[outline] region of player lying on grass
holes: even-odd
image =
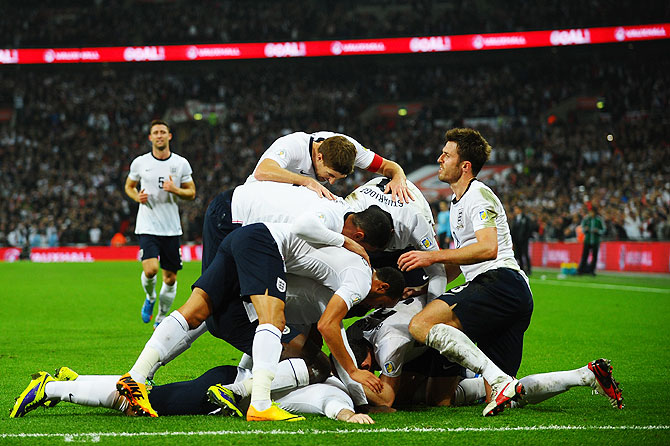
[[[385,390],[379,394],[365,392],[371,404],[390,406],[425,404],[436,406],[462,406],[484,401],[486,393],[483,377],[463,378],[466,374],[466,370],[446,369],[444,363],[439,363],[439,368],[430,363],[443,357],[431,349],[417,357],[405,348],[406,358],[416,358],[405,363],[403,353],[396,355],[388,351],[398,336],[392,333],[399,330],[391,324],[393,313],[383,321],[378,323],[379,314],[389,313],[389,310],[380,310],[355,323],[347,331],[347,336],[357,361],[359,368],[367,370],[381,370]],[[611,364],[608,359],[600,358],[578,369],[530,375],[519,379],[526,391],[518,401],[510,401],[509,408],[522,407],[528,404],[536,404],[567,391],[574,387],[591,387],[595,392],[608,398],[613,407],[621,410],[624,406],[622,392],[617,381],[613,378]],[[389,376],[395,370],[404,370],[405,373]],[[453,376],[449,377],[444,370],[451,370]]]
[[[18,398],[10,412],[10,418],[22,417],[37,408],[53,406],[61,401],[92,407],[105,407],[123,412],[131,416],[135,415],[128,402],[115,388],[120,375],[80,375],[66,367],[60,367],[53,376],[43,371],[33,374],[31,382]],[[239,382],[252,378],[251,370],[231,366],[218,366],[209,370],[199,377],[193,380],[154,386],[149,389],[148,397],[152,406],[163,415],[213,415],[220,414],[231,415],[231,409],[223,402],[226,397],[218,388],[217,384]],[[373,420],[366,414],[355,413],[353,403],[341,382],[336,378],[331,376],[323,383],[311,384],[289,391],[285,391],[272,389],[272,397],[283,409],[294,412],[324,415],[332,419],[361,424],[374,424]],[[249,403],[249,398],[237,402],[240,409],[247,407]],[[284,366],[291,367],[290,360],[286,360]],[[239,410],[236,415],[243,416]]]

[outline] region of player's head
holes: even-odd
[[[169,147],[169,142],[172,138],[172,134],[170,133],[170,129],[168,123],[159,119],[157,119],[152,121],[150,125],[149,138],[152,144],[152,148],[163,150]]]
[[[393,220],[391,215],[376,205],[373,205],[363,211],[352,213],[347,215],[342,233],[360,244],[367,250],[381,250],[385,248],[390,241],[393,231]]]
[[[360,319],[346,329],[347,339],[355,358],[357,367],[363,370],[368,370],[370,371],[379,370],[379,368],[372,353],[373,351],[373,347],[364,337],[363,331],[366,321],[365,319]]]
[[[349,175],[353,172],[356,155],[356,149],[353,143],[348,139],[342,136],[333,136],[322,141],[319,145],[315,154],[313,154],[313,162],[317,178],[321,181],[328,181],[331,185],[337,180],[345,177]]]
[[[440,168],[438,176],[441,181],[447,182],[452,184],[459,180],[462,175],[475,176],[479,173],[484,164],[488,161],[491,151],[491,147],[479,132],[473,129],[465,128],[456,128],[450,130],[445,133],[445,140],[446,142],[438,161]]]
[[[365,308],[370,309],[377,308],[390,308],[396,305],[401,298],[405,287],[405,281],[403,275],[398,269],[391,267],[383,267],[377,269],[373,272],[371,290],[363,301],[359,304]]]

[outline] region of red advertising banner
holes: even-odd
[[[600,247],[597,270],[638,272],[670,273],[670,242],[603,242]],[[139,260],[139,247],[135,246],[116,247],[100,246],[87,247],[32,248],[29,260],[36,262],[86,262],[120,260]],[[538,267],[560,268],[561,263],[579,263],[582,251],[582,243],[530,242],[530,253],[533,266]],[[202,260],[202,245],[181,245],[183,262]],[[21,252],[19,248],[0,248],[0,262],[13,262],[19,260]]]
[[[111,261],[128,260],[140,260],[139,251],[139,246],[133,246],[113,247],[105,246],[92,246],[88,247],[66,247],[44,248],[32,248],[30,254],[30,261],[40,263],[75,262]],[[202,259],[202,245],[181,245],[182,260],[186,262],[191,261],[198,261]],[[22,249],[14,248],[0,248],[0,262],[13,262],[19,260]]]
[[[180,61],[247,59],[298,57],[316,57],[350,55],[391,54],[403,54],[433,52],[490,50],[594,44],[640,41],[670,38],[670,22],[648,25],[552,30],[509,33],[369,39],[355,40],[285,42],[193,45],[168,45],[112,47],[20,49],[0,49],[0,64],[34,64],[124,62]]]
[[[600,246],[597,268],[598,270],[615,271],[640,272],[670,273],[670,242],[603,242]],[[559,268],[562,263],[580,263],[583,245],[579,243],[560,243],[530,242],[530,258],[533,266]]]

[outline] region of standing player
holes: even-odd
[[[446,132],[446,142],[439,159],[438,179],[449,184],[454,192],[451,208],[450,223],[456,248],[436,251],[412,251],[399,256],[398,265],[404,271],[439,263],[445,264],[448,280],[452,280],[463,272],[466,282],[463,286],[455,287],[429,304],[411,320],[409,329],[415,339],[437,350],[448,359],[482,375],[491,387],[491,401],[484,410],[483,416],[491,416],[501,412],[508,401],[518,399],[523,393],[523,385],[514,377],[521,363],[524,333],[529,325],[533,309],[533,299],[527,278],[515,260],[505,210],[494,192],[475,177],[490,156],[491,147],[478,131],[471,129],[453,129]]]
[[[336,180],[344,178],[353,172],[353,167],[357,167],[389,177],[390,181],[386,187],[386,192],[391,192],[393,200],[409,201],[414,198],[408,189],[403,169],[396,163],[386,159],[365,148],[357,141],[349,136],[327,131],[311,133],[297,132],[278,138],[263,154],[253,172],[247,179],[247,183],[257,181],[270,181],[302,185],[316,192],[319,196],[335,199],[334,195],[319,182],[326,182],[333,184]]]
[[[131,163],[130,172],[125,184],[125,192],[130,198],[139,203],[135,232],[139,237],[142,264],[141,285],[147,295],[141,311],[142,321],[147,323],[151,320],[156,297],[156,276],[160,264],[163,274],[163,284],[159,293],[159,311],[154,326],[158,325],[167,314],[175,298],[177,289],[177,273],[182,267],[180,248],[180,237],[182,233],[177,199],[193,200],[196,194],[196,190],[189,161],[170,150],[169,143],[172,138],[168,124],[160,119],[151,122],[149,136],[152,146],[151,152],[138,157]],[[140,183],[140,190],[136,189]]]

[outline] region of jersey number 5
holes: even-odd
[[[163,189],[164,177],[158,177],[158,183],[159,189]]]

